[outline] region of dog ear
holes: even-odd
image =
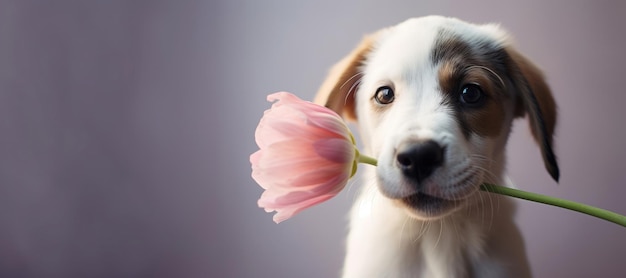
[[[361,78],[361,67],[362,67],[367,55],[371,50],[375,39],[375,35],[369,35],[364,37],[355,49],[333,66],[317,93],[314,102],[318,104],[326,106],[336,112],[347,120],[356,120],[355,105],[355,93]]]
[[[555,101],[550,89],[545,80],[543,75],[537,66],[536,66],[525,57],[513,49],[508,49],[508,52],[513,61],[513,81],[518,89],[516,109],[515,113],[516,117],[523,117],[525,113],[528,113],[531,131],[535,140],[540,147],[546,169],[550,174],[554,180],[558,182],[560,173],[556,158],[552,146],[557,114]]]

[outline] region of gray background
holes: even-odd
[[[257,149],[252,135],[262,112],[270,106],[265,101],[266,94],[284,89],[310,100],[330,66],[351,49],[363,34],[421,15],[444,14],[475,22],[499,22],[515,36],[519,49],[544,68],[561,110],[556,145],[562,172],[561,185],[554,184],[544,170],[537,147],[531,141],[526,121],[517,121],[509,146],[509,172],[519,187],[626,213],[625,83],[626,73],[626,5],[624,1],[452,1],[350,1],[103,1],[0,1],[0,277],[337,277],[342,261],[347,212],[357,187],[278,225],[255,203],[262,191],[250,178],[249,154]],[[518,220],[524,234],[534,274],[538,277],[623,277],[626,254],[626,230],[615,225],[564,210],[521,201]]]

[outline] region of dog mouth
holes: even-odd
[[[474,201],[474,193],[476,193],[483,178],[483,171],[470,160],[466,159],[449,165],[445,165],[425,178],[419,181],[398,171],[378,171],[377,174],[379,191],[386,197],[390,199],[398,206],[405,209],[408,214],[416,218],[425,220],[441,218],[452,213]]]
[[[426,193],[419,192],[398,200],[412,212],[418,216],[421,217],[431,218],[434,217],[442,216],[446,214],[463,203],[463,200],[450,200],[426,194]]]

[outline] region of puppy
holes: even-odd
[[[510,45],[507,34],[495,24],[475,25],[452,18],[430,16],[411,19],[368,36],[349,54],[333,67],[316,98],[316,102],[327,106],[358,125],[364,153],[378,158],[378,167],[364,167],[363,186],[351,212],[343,277],[531,277],[522,237],[514,222],[514,206],[509,198],[478,191],[481,183],[508,184],[504,175],[505,161],[505,148],[513,119],[528,115],[532,133],[540,148],[546,169],[556,181],[560,172],[551,146],[556,120],[556,109],[553,97],[540,71]]]

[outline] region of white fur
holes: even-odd
[[[484,182],[504,184],[504,150],[513,117],[513,102],[507,103],[505,123],[499,137],[487,138],[474,135],[466,139],[449,109],[441,105],[442,95],[438,90],[437,71],[430,58],[436,35],[436,27],[445,26],[459,30],[467,40],[488,36],[495,42],[506,44],[506,34],[494,25],[472,25],[454,19],[439,17],[427,17],[410,20],[383,31],[377,39],[363,69],[363,75],[356,97],[356,109],[361,137],[364,143],[364,152],[379,159],[379,167],[364,166],[363,187],[352,209],[343,277],[365,278],[374,277],[529,277],[530,273],[521,236],[513,220],[515,207],[509,199],[478,191],[478,185]],[[393,199],[416,193],[416,188],[405,183],[394,163],[394,152],[399,143],[412,138],[431,139],[447,147],[444,165],[432,174],[432,182],[423,188],[426,193],[459,201],[459,206],[443,215],[429,216],[416,214]],[[372,95],[377,88],[388,83],[394,84],[396,96],[393,106],[382,112],[372,109]],[[459,174],[471,173],[472,186],[446,186],[456,184]]]

